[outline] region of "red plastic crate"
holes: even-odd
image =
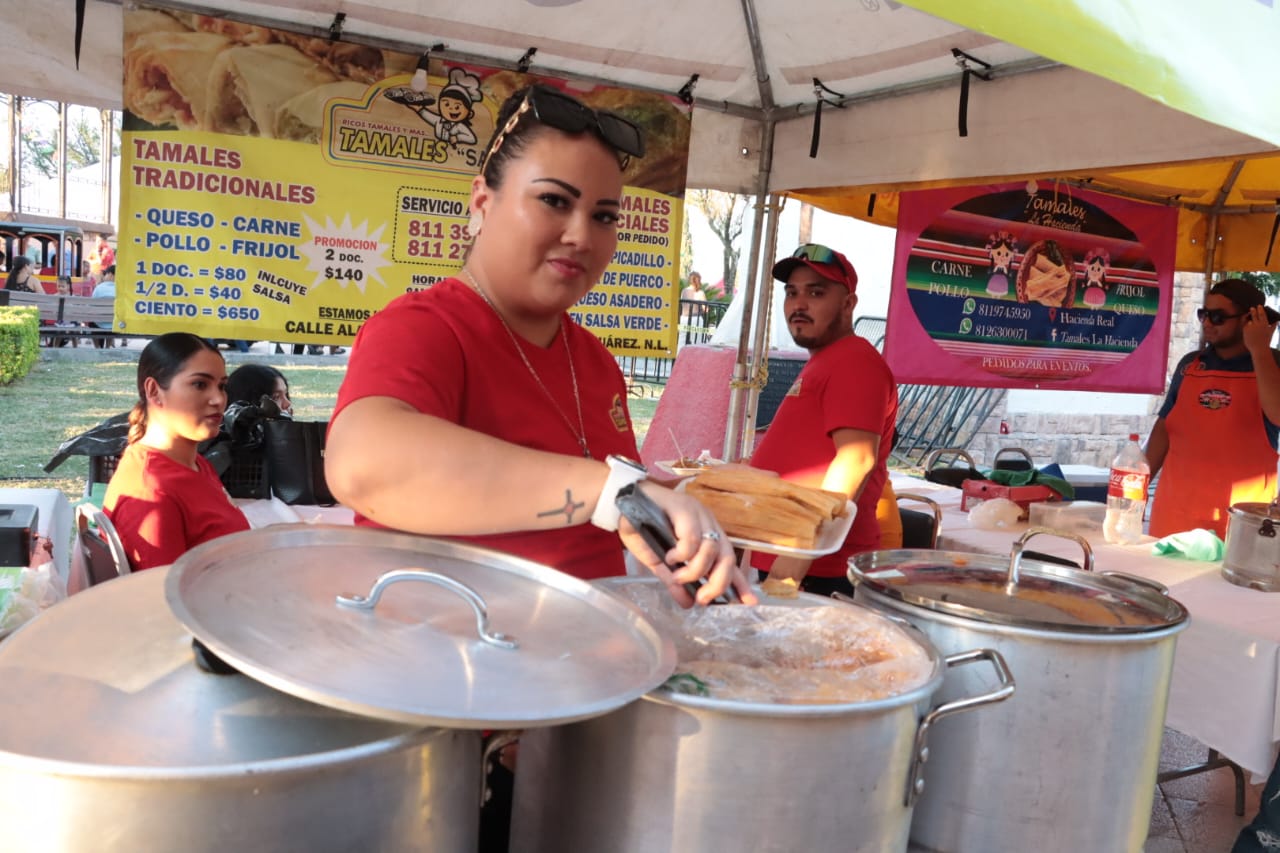
[[[980,480],[970,479],[962,483],[962,499],[961,508],[964,512],[983,501],[999,498],[1006,498],[1018,504],[1022,509],[1021,518],[1025,520],[1029,515],[1029,505],[1034,502],[1055,501],[1063,499],[1059,493],[1047,486],[1038,484],[1019,486],[1011,486],[997,483],[991,480]]]

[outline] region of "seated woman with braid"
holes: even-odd
[[[246,517],[232,502],[213,467],[197,451],[198,444],[218,434],[226,405],[226,371],[223,357],[210,342],[189,333],[167,333],[150,341],[140,355],[137,372],[138,401],[130,414],[129,443],[108,486],[103,508],[119,534],[134,571],[170,564],[189,549],[220,536],[250,529]]]

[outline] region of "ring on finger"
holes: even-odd
[[[720,534],[715,531],[707,531],[702,534],[702,538],[709,541],[716,542],[720,541],[721,538]]]

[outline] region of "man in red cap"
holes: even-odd
[[[854,334],[852,317],[856,302],[857,273],[844,255],[818,244],[805,244],[773,267],[772,276],[785,284],[784,312],[793,341],[810,352],[810,359],[788,392],[750,461],[754,467],[775,471],[788,480],[849,495],[858,508],[851,530],[841,550],[812,560],[788,556],[772,559],[763,554],[754,559],[755,568],[769,571],[771,581],[799,580],[802,589],[820,594],[852,590],[846,576],[849,555],[879,548],[880,532],[875,510],[885,483],[898,406],[897,387],[888,366],[870,342]]]

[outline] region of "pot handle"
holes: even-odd
[[[1154,592],[1163,597],[1167,597],[1169,593],[1168,587],[1154,580],[1124,572],[1109,570],[1098,573],[1105,576],[1112,577],[1122,581]]]
[[[939,720],[952,714],[1003,701],[1015,692],[1015,680],[1002,655],[996,649],[978,649],[946,656],[945,661],[949,668],[983,660],[990,661],[1001,686],[995,691],[942,704],[925,715],[917,729],[904,800],[905,807],[911,808],[924,789],[923,769],[928,759],[927,735],[931,726]]]
[[[481,640],[496,647],[515,650],[519,645],[514,638],[504,634],[490,631],[486,602],[474,589],[450,577],[423,569],[400,569],[386,572],[378,577],[367,595],[351,594],[336,596],[338,606],[370,611],[374,609],[387,587],[401,581],[418,581],[432,583],[454,592],[471,606],[476,616],[477,632]]]
[[[1043,527],[1032,527],[1025,531],[1012,545],[1010,562],[1007,579],[1007,587],[1011,590],[1016,586],[1024,550],[1026,543],[1036,535],[1049,535],[1072,540],[1081,546],[1084,556],[1082,567],[1084,571],[1092,571],[1094,567],[1094,561],[1092,548],[1086,539],[1078,535]]]
[[[483,807],[491,795],[488,783],[488,771],[491,758],[497,753],[508,746],[518,744],[519,738],[522,733],[520,730],[500,730],[488,733],[483,740],[483,746],[481,766],[481,775],[480,806]]]

